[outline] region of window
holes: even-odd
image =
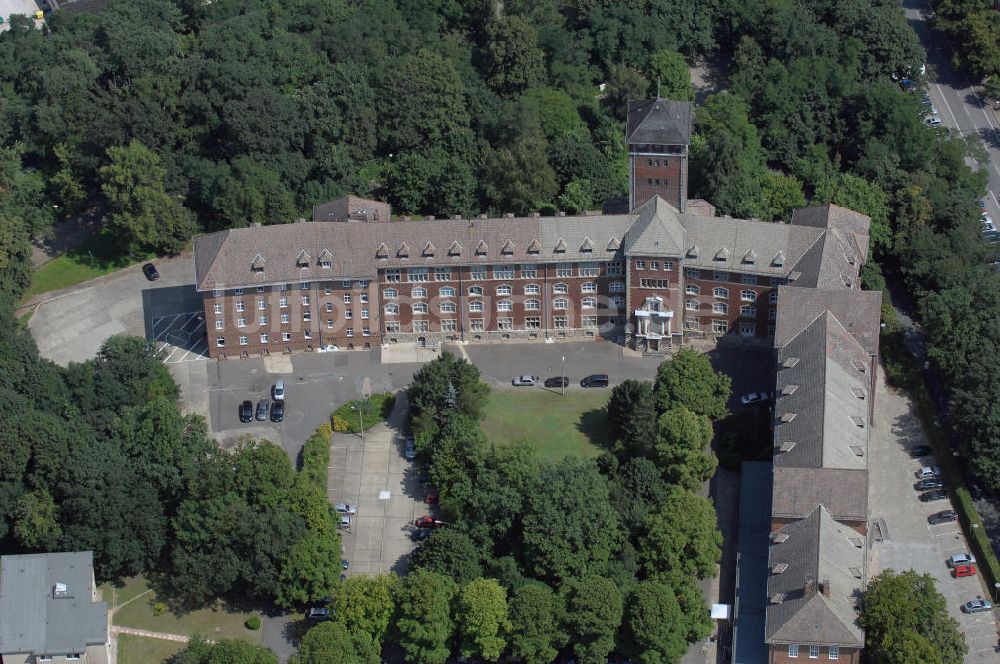
[[[669,281],[666,279],[662,279],[640,278],[640,288],[661,289],[669,289]]]
[[[66,659],[69,660],[74,661],[82,659],[80,653],[71,653],[66,655]]]
[[[521,278],[528,279],[532,279],[537,278],[537,266],[533,264],[521,264]]]
[[[553,293],[558,294],[568,294],[568,288],[567,284],[563,283],[557,283],[553,285]]]
[[[234,292],[235,295],[243,295],[244,293],[244,289],[242,288],[236,288]]]
[[[693,295],[700,295],[700,287],[695,284],[687,284],[685,290],[686,294]]]
[[[720,287],[713,288],[713,296],[717,298],[723,299],[727,299],[729,297],[729,293],[728,289]]]
[[[344,313],[345,315],[345,319],[349,320],[353,318],[353,310],[348,308],[349,309],[345,309]]]
[[[768,311],[768,316],[769,320],[776,320],[776,316],[777,312],[776,309],[772,308]]]
[[[258,294],[266,292],[265,291],[265,287],[263,286],[257,286],[256,289],[256,291]]]
[[[716,314],[728,314],[728,304],[721,302],[715,302],[712,306],[712,311]]]
[[[331,261],[327,260],[321,260],[320,263],[321,268],[328,269],[332,268],[331,267]]]
[[[614,293],[620,293],[625,291],[625,283],[620,281],[614,281],[609,286],[609,292]]]
[[[213,289],[213,296],[216,297],[221,297],[223,293],[223,291],[219,289],[215,289],[214,291]]]
[[[513,329],[513,319],[508,317],[502,317],[497,320],[499,330],[509,330]]]
[[[289,323],[289,314],[287,313],[282,313],[280,317],[280,321],[283,325]]]
[[[260,316],[259,317],[259,324],[263,326],[268,324],[268,319],[266,315],[262,315]]]
[[[593,309],[597,308],[597,299],[592,297],[584,297],[581,302],[581,307],[584,309]]]
[[[712,333],[723,334],[727,333],[728,329],[728,325],[727,321],[721,320],[712,320]]]
[[[623,264],[619,261],[615,261],[606,263],[606,275],[615,275],[619,276],[623,274]]]
[[[342,288],[350,289],[351,285],[351,280],[342,280]]]
[[[435,281],[451,281],[451,269],[438,267],[439,268],[435,268],[434,275]]]
[[[385,329],[386,333],[399,333],[401,330],[401,325],[399,321],[387,321],[385,324]]]
[[[398,299],[398,290],[394,288],[388,288],[383,291],[383,297],[386,299]]]
[[[439,311],[442,313],[455,313],[457,310],[457,304],[453,301],[441,301],[439,307]]]
[[[368,303],[369,301],[369,297],[367,293],[361,293],[359,297],[361,303]]]
[[[580,263],[578,268],[580,277],[597,277],[599,274],[599,266],[595,263]]]
[[[496,294],[499,296],[510,296],[512,293],[512,289],[510,285],[505,284],[497,287],[496,290]]]
[[[741,317],[745,317],[750,318],[756,316],[756,307],[753,305],[742,305],[740,308],[740,313]]]
[[[327,319],[326,324],[327,329],[333,329],[334,327],[334,320],[332,319]]]
[[[261,333],[260,336],[260,343],[265,344],[269,342],[269,335],[266,333]]]
[[[303,312],[303,321],[306,322],[310,322],[311,320],[311,312],[307,310]]]
[[[312,287],[310,282],[304,282],[300,284],[300,289],[303,290],[308,290]]]
[[[504,266],[496,265],[492,267],[494,279],[514,279],[514,270],[513,266]]]
[[[583,328],[593,328],[598,326],[598,321],[597,316],[582,316],[581,323]]]
[[[441,332],[455,332],[457,329],[457,321],[453,319],[446,319],[441,321]]]
[[[540,286],[537,284],[527,284],[524,288],[524,293],[527,295],[540,295]]]
[[[561,263],[556,265],[555,276],[558,277],[563,278],[572,276],[572,265],[570,264]]]
[[[480,300],[473,300],[469,302],[469,312],[482,312],[484,309],[483,302]]]
[[[684,330],[699,330],[700,320],[696,318],[694,319],[690,319],[686,318],[684,321]]]
[[[749,323],[740,323],[739,330],[740,328],[740,335],[747,337],[755,335],[755,324]]]
[[[646,268],[646,261],[644,260],[636,260],[635,262],[635,266],[637,270],[645,270]]]
[[[524,301],[524,309],[527,311],[536,311],[541,310],[540,301],[536,299],[529,299]]]
[[[280,297],[279,300],[279,307],[282,308],[287,308],[288,304],[288,300],[287,297]]]
[[[482,296],[484,291],[482,287],[477,285],[478,286],[473,286],[469,287],[469,296]]]
[[[757,293],[753,290],[749,289],[742,289],[741,292],[741,301],[750,302],[755,302],[757,297]]]
[[[513,303],[509,300],[501,300],[497,302],[497,311],[505,312],[509,312],[513,310]]]
[[[690,279],[700,279],[701,277],[700,270],[696,269],[688,268],[684,270],[685,278]]]
[[[361,311],[361,317],[364,321],[364,319],[369,319],[370,315],[369,314],[369,309],[365,308],[364,307]]]
[[[757,275],[749,275],[745,274],[741,276],[741,283],[747,285],[756,285],[758,282]]]
[[[358,280],[356,283],[356,287],[359,288],[367,288],[369,284],[369,280]]]
[[[242,301],[237,301],[235,304],[235,309],[237,312],[241,312],[245,311],[245,303]]]
[[[371,336],[371,332],[370,327],[363,327],[362,330],[362,335],[365,337]],[[426,323],[428,321],[422,321]]]
[[[713,274],[713,279],[717,281],[729,281],[729,273],[724,271],[719,271],[715,270]]]
[[[222,312],[222,305],[218,303],[214,304],[213,309],[215,314],[221,314]]]
[[[422,287],[417,287],[412,289],[411,293],[411,297],[419,299],[427,298],[428,293],[427,289]]]
[[[346,328],[345,333],[347,337],[352,337],[354,336],[354,332],[353,328]]]
[[[568,318],[564,316],[558,316],[554,318],[554,327],[557,329],[568,329]]]
[[[664,271],[672,271],[674,266],[673,261],[668,260],[664,261],[663,266]]]
[[[597,284],[593,282],[584,282],[581,287],[581,291],[584,293],[597,293]]]
[[[385,278],[386,282],[394,283],[398,283],[400,280],[400,272],[401,272],[399,268],[390,268],[385,270]]]
[[[697,300],[688,300],[685,305],[686,310],[695,311],[699,310],[700,306],[700,302]]]
[[[485,328],[483,319],[470,319],[470,330],[475,331],[484,331]]]
[[[224,328],[224,321],[221,319],[219,319],[215,321],[215,329],[218,330],[223,330]]]
[[[289,284],[280,284],[278,287],[279,292],[284,292],[288,290],[289,290]]]
[[[346,304],[350,304],[352,301],[352,295],[349,293],[345,293],[343,296],[343,302]]]
[[[525,329],[541,329],[541,319],[538,317],[525,317]]]
[[[310,304],[310,297],[307,295],[303,296],[302,297],[302,305],[305,306],[309,306]]]
[[[217,347],[224,347],[225,345],[225,337],[219,336],[216,341],[217,345]]]
[[[828,660],[839,660],[839,646],[828,646]]]
[[[797,658],[799,655],[799,645],[788,645],[788,658]]]
[[[444,287],[439,290],[439,295],[444,298],[451,298],[455,297],[456,293],[455,288],[449,287]]]
[[[332,313],[333,309],[333,304],[329,302],[328,301],[325,305],[325,311],[328,313]]]
[[[429,309],[427,303],[415,303],[411,305],[413,314],[427,314]]]
[[[649,265],[649,269],[652,270],[658,271],[660,267],[660,265],[659,261],[650,261]]]
[[[568,309],[569,303],[568,298],[556,298],[553,302],[553,308],[557,310],[564,310]]]
[[[812,660],[819,657],[819,645],[809,645],[809,656]]]
[[[785,279],[781,277],[770,277],[769,282],[771,287],[776,288],[781,285],[785,284]]]
[[[243,335],[239,337],[239,345],[244,346],[248,345],[248,337],[244,335]]]
[[[237,322],[237,327],[242,328],[242,327],[246,327],[246,318],[240,317]]]
[[[291,337],[291,332],[285,331],[283,332],[282,333],[282,340],[285,342],[291,341],[292,335]]]
[[[425,282],[429,280],[429,273],[428,268],[409,268],[407,271],[408,282]]]
[[[483,266],[475,266],[470,269],[470,279],[475,280],[483,280],[487,279],[487,269]]]
[[[324,295],[328,296],[332,294],[333,288],[332,290],[332,285],[328,284],[327,284],[325,285],[324,286]]]

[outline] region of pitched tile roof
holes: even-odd
[[[354,196],[345,196],[335,200],[315,206],[312,211],[312,220],[316,222],[322,221],[385,222],[390,221],[391,209],[387,203],[362,198]]]
[[[865,522],[867,517],[868,476],[864,469],[803,468],[775,466],[773,470],[773,490],[772,513],[775,518],[802,519],[811,514],[817,506],[823,505],[835,519],[842,521]]]
[[[818,507],[806,518],[784,526],[778,532],[788,537],[779,543],[772,538],[768,562],[772,571],[768,581],[768,598],[781,598],[780,602],[769,604],[766,611],[765,640],[770,643],[795,644],[822,644],[861,648],[864,643],[864,632],[856,623],[856,607],[862,594],[865,565],[865,549],[856,547],[852,540],[858,536],[854,530],[837,522],[824,507]],[[780,573],[773,573],[780,564],[785,566]],[[828,584],[829,596],[823,591]]]
[[[768,276],[785,277],[793,270],[793,265],[823,236],[824,230],[787,224],[685,214],[680,216],[682,227],[686,229],[686,244],[682,253],[686,256],[685,266],[713,270],[736,270]],[[814,271],[819,272],[818,262]],[[690,250],[697,246],[696,253]]]
[[[630,255],[653,256],[679,256],[684,253],[685,241],[685,228],[681,220],[684,216],[674,207],[657,195],[636,209],[635,221],[625,235],[625,254]]]
[[[774,341],[775,348],[782,348],[823,312],[828,310],[871,356],[877,355],[881,309],[881,291],[838,290],[805,288],[790,285],[779,287],[777,320]]]
[[[628,101],[627,143],[635,144],[686,145],[690,143],[690,137],[693,119],[693,103],[659,98],[650,100]]]

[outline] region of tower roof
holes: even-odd
[[[657,144],[686,145],[690,143],[693,117],[693,103],[684,101],[676,101],[660,98],[628,102],[627,137],[627,144]]]

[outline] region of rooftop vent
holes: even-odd
[[[782,363],[783,368],[792,368],[796,366],[799,362],[799,358],[795,357],[789,357],[784,360],[783,365]]]
[[[774,575],[779,575],[786,571],[789,565],[784,563],[780,563],[772,566],[771,573]]]
[[[851,416],[851,420],[856,426],[860,428],[864,428],[864,421],[861,417],[857,416]]]
[[[780,604],[785,600],[786,594],[784,593],[776,593],[771,595],[769,599],[770,604],[775,605]]]
[[[867,371],[867,366],[865,363],[855,359],[852,363],[853,368],[858,371],[863,373]]]
[[[53,587],[52,592],[52,597],[55,599],[69,599],[73,598],[73,594],[70,590],[67,584],[60,582],[56,582]]]
[[[789,535],[785,533],[778,532],[774,532],[770,534],[770,538],[773,543],[783,543],[789,539]]]
[[[793,394],[797,390],[799,386],[795,384],[789,384],[783,387],[782,394],[784,396],[789,396]]]
[[[510,212],[506,212],[508,213],[504,213],[504,218],[507,219],[512,219],[515,217],[514,213]]]
[[[795,418],[797,414],[795,413],[790,413],[786,412],[781,415],[781,423],[788,423],[792,422]]]
[[[855,386],[850,389],[855,396],[860,399],[865,399],[866,395],[865,391],[859,387]]]
[[[851,536],[853,537],[848,537],[849,542],[857,548],[862,548],[864,544],[863,538],[855,536]]]
[[[779,451],[783,453],[789,452],[794,449],[797,443],[793,441],[786,441],[781,443],[779,447]]]
[[[848,567],[848,571],[852,576],[854,578],[859,580],[863,578],[863,574],[861,569],[857,567]]]
[[[860,446],[852,445],[848,447],[856,457],[865,457],[865,452]]]

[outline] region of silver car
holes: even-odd
[[[942,473],[940,466],[922,466],[915,474],[917,479],[928,479],[941,477]]]
[[[349,530],[352,524],[352,516],[348,514],[342,514],[339,521],[338,526],[339,529]]]
[[[947,565],[950,567],[955,567],[959,565],[965,565],[976,564],[976,558],[972,554],[966,553],[959,553],[951,556],[947,561]]]
[[[342,514],[353,515],[357,514],[357,508],[355,505],[341,502],[335,505],[335,509]]]
[[[521,375],[512,379],[512,386],[532,386],[536,385],[539,379],[535,376],[527,375]]]

